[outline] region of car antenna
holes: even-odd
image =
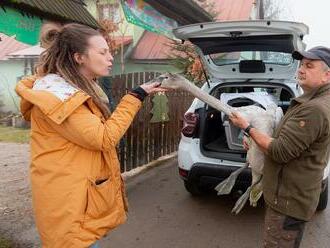
[[[206,71],[204,67],[202,62],[201,62],[201,58],[202,57],[198,56],[201,63],[202,71],[203,71],[207,84],[209,88],[211,88],[210,83],[208,77],[206,73]]]

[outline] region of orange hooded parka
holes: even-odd
[[[21,111],[25,119],[31,121],[31,159],[30,174],[32,193],[32,198],[36,224],[44,248],[78,248],[88,247],[108,232],[125,221],[127,208],[123,182],[121,177],[119,163],[116,152],[116,146],[132,122],[141,105],[141,101],[132,95],[125,95],[107,121],[93,102],[90,96],[72,86],[61,77],[55,74],[49,74],[44,77],[38,79],[31,77],[21,80],[16,87],[16,92],[21,98]]]

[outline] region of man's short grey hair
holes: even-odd
[[[330,71],[330,68],[326,63],[322,61],[323,67],[325,72]],[[326,82],[329,83],[330,83],[330,79]]]
[[[324,69],[324,71],[329,71],[330,69],[330,68],[323,60],[322,62]]]

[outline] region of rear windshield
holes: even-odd
[[[209,55],[213,62],[215,64],[219,66],[223,65],[234,64],[238,63],[243,60],[245,61],[248,60],[262,60],[264,63],[282,65],[290,65],[293,61],[293,59],[291,53],[276,52],[266,51],[241,51],[239,52],[216,53],[214,53]]]

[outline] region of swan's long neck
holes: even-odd
[[[189,92],[194,96],[204,102],[216,109],[220,111],[226,113],[224,114],[230,115],[232,111],[233,113],[233,108],[230,106],[224,103],[223,103],[219,100],[205,92],[193,84],[193,83],[188,82],[184,84],[182,84],[180,88]]]

